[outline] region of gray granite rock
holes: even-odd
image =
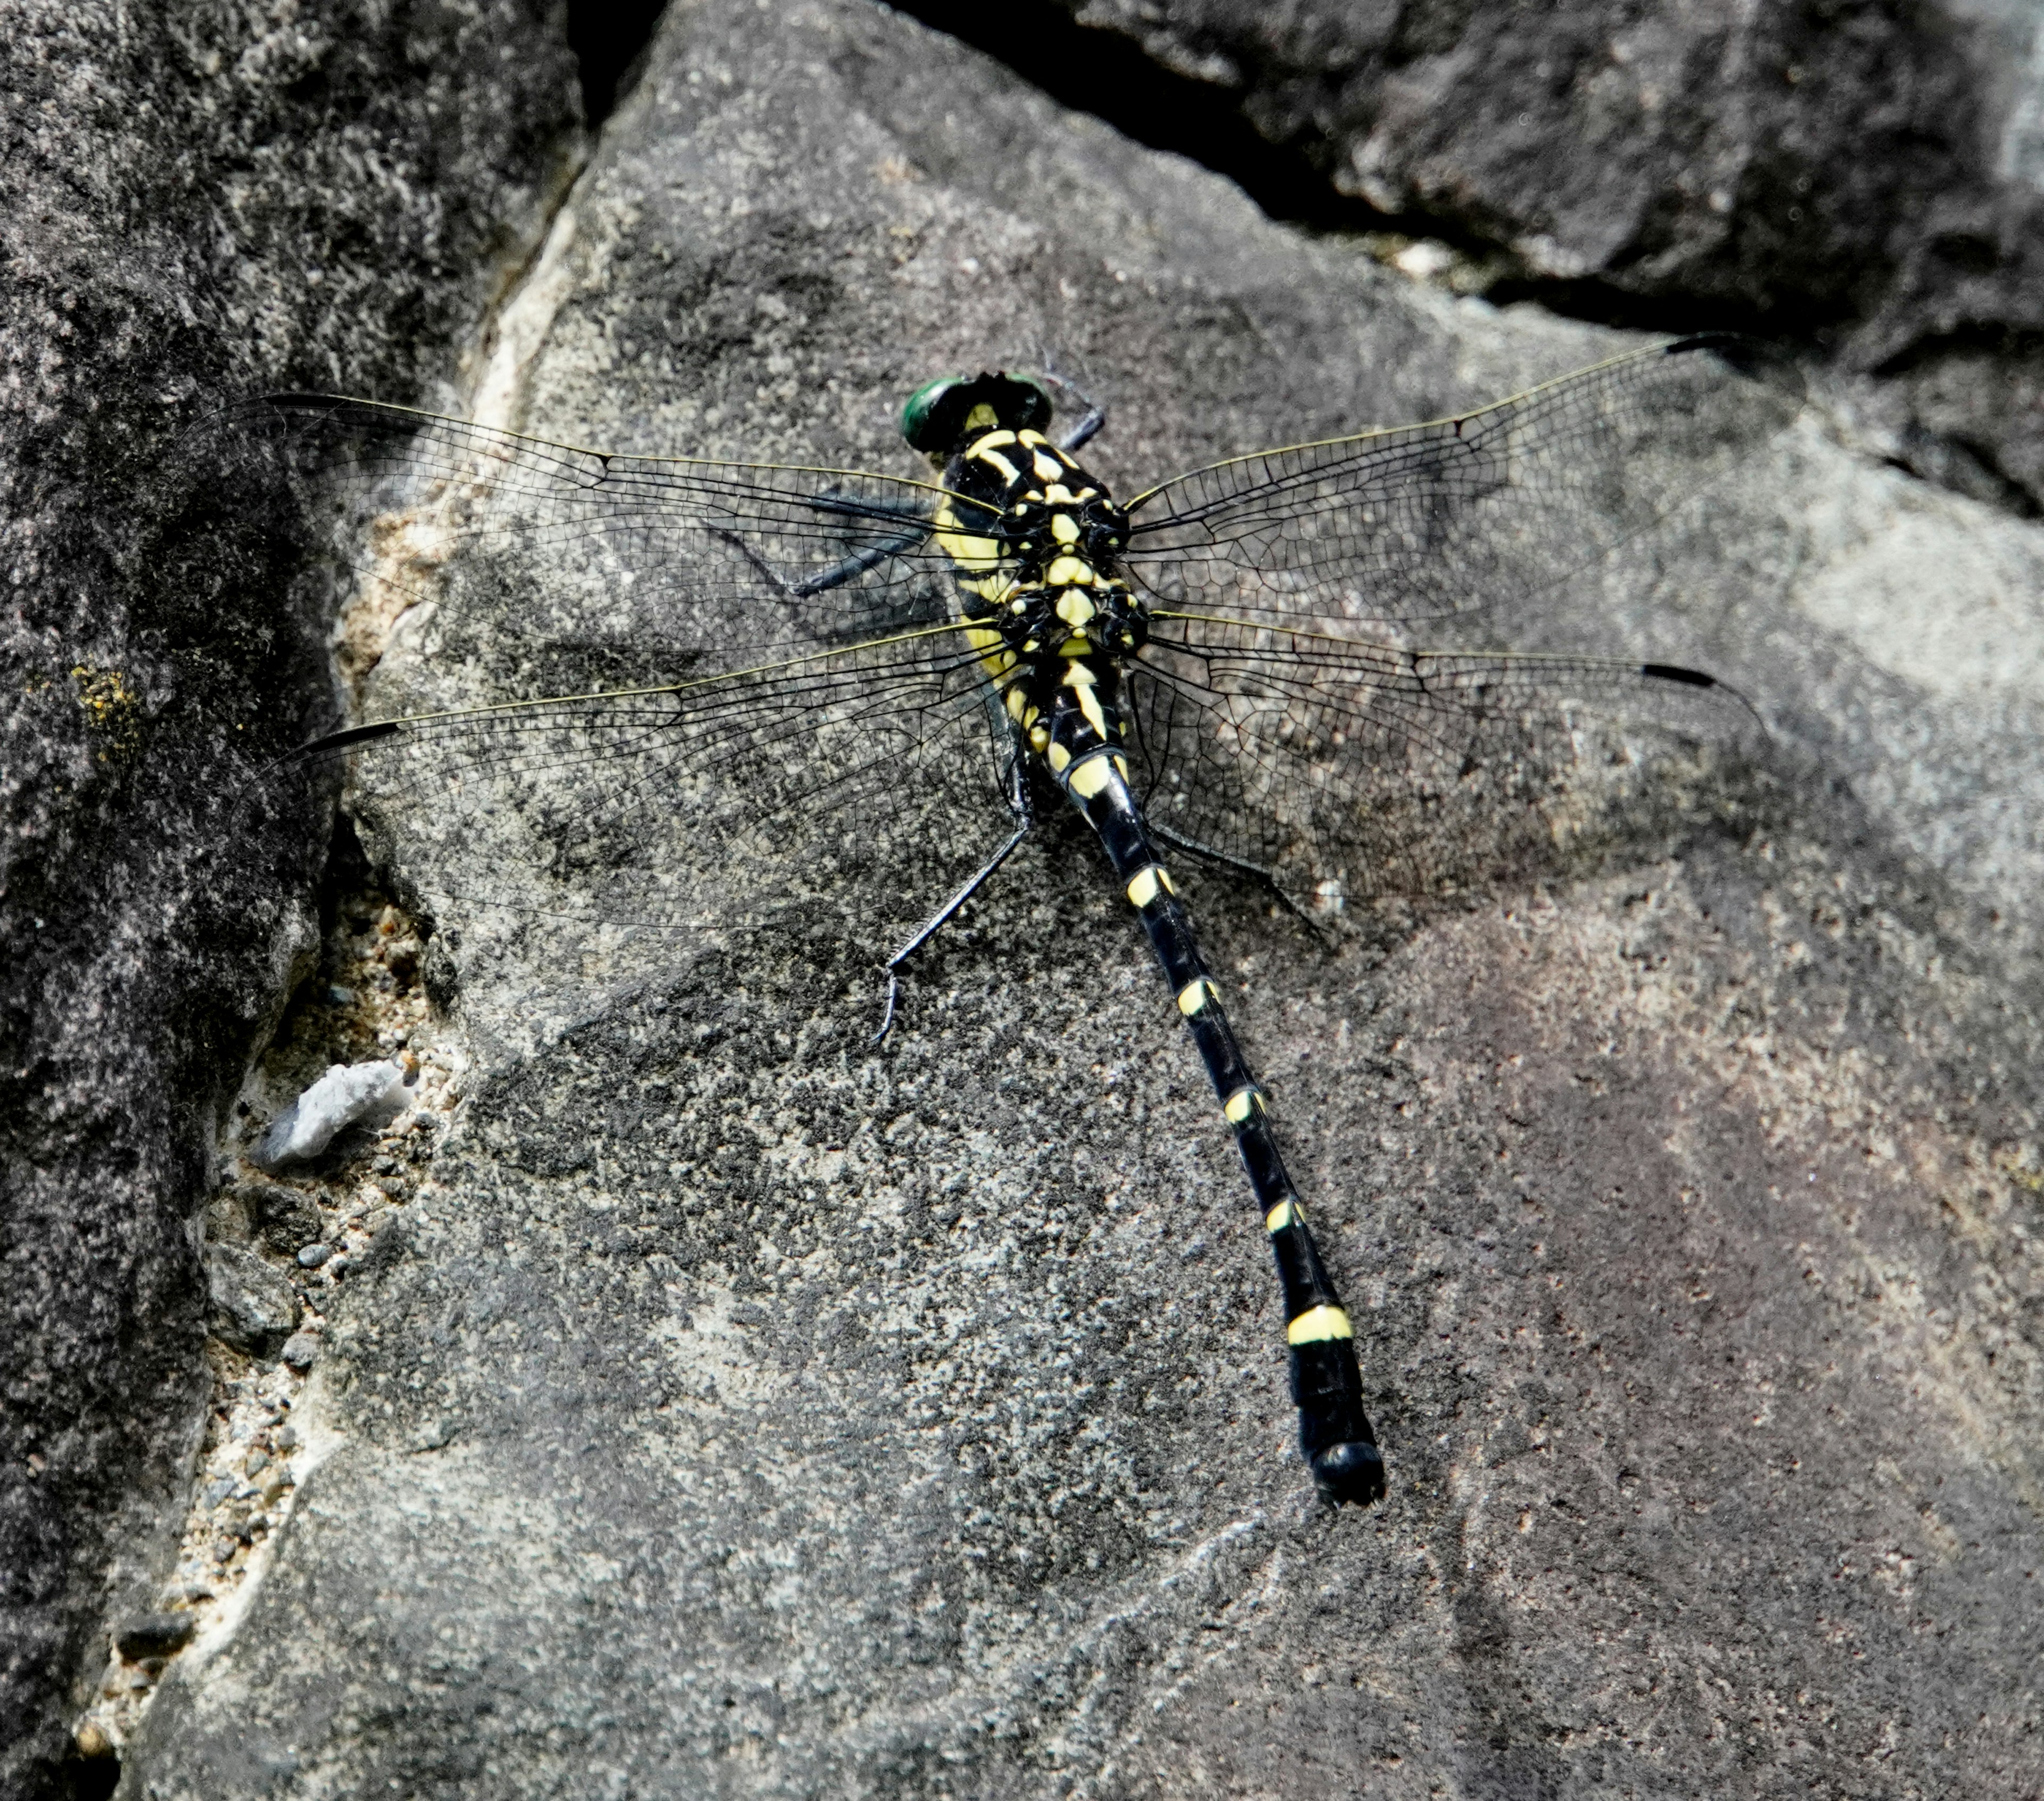
[[[1086,102],[1190,142],[1203,110],[1239,112],[1292,160],[1262,169],[1268,193],[1302,213],[1324,210],[1332,193],[1355,197],[1404,229],[1445,236],[1477,252],[1480,282],[1585,313],[1675,325],[1738,317],[1838,345],[1845,365],[1882,376],[1870,397],[1898,456],[1961,489],[2036,511],[2044,491],[2044,21],[2023,0],[1938,0],[1928,5],[1739,6],[1726,1],[1646,7],[1604,0],[1526,6],[1444,0],[1266,6],[1249,0],[1062,0],[975,21],[1028,52],[1046,13],[1064,26],[1040,44],[1041,66],[1065,80],[1123,40],[1181,84],[1163,93],[1139,80],[1086,87]]]
[[[256,1214],[255,1225],[267,1249],[280,1255],[294,1256],[303,1247],[318,1241],[324,1228],[319,1207],[312,1196],[305,1191],[269,1183],[252,1183],[241,1192]]]
[[[298,1324],[300,1306],[287,1279],[255,1253],[233,1245],[212,1245],[206,1255],[209,1329],[225,1342],[260,1357],[275,1357]]]
[[[2040,533],[1880,464],[1841,438],[1850,397],[1831,390],[1750,471],[1668,522],[1644,589],[1585,579],[1556,626],[1723,672],[1752,694],[1775,731],[1770,760],[1585,875],[1369,918],[1324,950],[1221,879],[1184,880],[1354,1314],[1392,1492],[1373,1512],[1324,1509],[1296,1459],[1266,1253],[1201,1073],[1094,852],[1057,821],[913,972],[893,1039],[874,1053],[865,974],[820,944],[587,945],[553,925],[443,911],[428,973],[475,1061],[428,1182],[351,1272],[297,1418],[331,1436],[236,1632],[177,1662],[129,1761],[124,1793],[164,1801],[319,1795],[1961,1793],[2015,1797],[2034,1788],[2044,1276],[2038,1264]],[[501,325],[486,394],[501,423],[607,446],[914,468],[893,434],[901,397],[931,372],[1055,352],[1115,409],[1095,465],[1122,485],[1234,449],[1453,408],[1608,352],[1612,335],[1416,288],[1358,251],[1273,228],[1225,183],[1056,109],[958,44],[855,0],[682,6]],[[663,620],[619,586],[552,585],[544,561],[448,591],[394,633],[367,695],[371,710],[521,692],[659,664]],[[431,882],[432,822],[365,801],[364,830],[403,879]]]
[[[286,383],[347,383],[417,398],[453,371],[452,334],[471,330],[574,152],[573,75],[540,5],[474,0],[428,8],[29,2],[0,33],[0,1211],[7,1219],[0,1379],[6,1426],[0,1476],[0,1794],[39,1797],[57,1777],[70,1720],[105,1658],[104,1621],[148,1602],[174,1549],[207,1390],[198,1220],[211,1180],[217,1116],[280,1007],[313,931],[306,901],[328,827],[313,817],[254,822],[238,786],[249,762],[275,753],[332,708],[320,595],[292,586],[244,515],[240,537],[202,538],[235,470],[157,479],[167,449],[211,393]]]

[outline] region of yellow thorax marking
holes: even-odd
[[[1068,591],[1060,597],[1055,606],[1056,615],[1075,630],[1083,628],[1094,615],[1096,610],[1092,602],[1082,595],[1074,591]]]
[[[994,538],[957,530],[958,517],[947,498],[939,506],[935,519],[935,537],[940,548],[965,571],[976,574],[994,571],[1001,563],[1001,546]]]
[[[1033,463],[1034,471],[1039,479],[1048,483],[1057,480],[1063,472],[1063,467],[1056,459],[1039,450],[1035,455]]]
[[[1052,517],[1051,522],[1051,536],[1060,544],[1069,545],[1077,542],[1080,535],[1078,525],[1068,514],[1058,513]]]
[[[1055,559],[1046,572],[1045,580],[1047,586],[1092,586],[1095,579],[1094,571],[1082,558],[1070,555],[1062,555]]]

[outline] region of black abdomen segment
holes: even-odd
[[[1320,1491],[1332,1500],[1369,1503],[1385,1493],[1385,1468],[1364,1410],[1351,1327],[1321,1260],[1280,1155],[1264,1104],[1197,950],[1189,916],[1175,896],[1128,789],[1120,759],[1104,750],[1073,763],[1061,778],[1068,795],[1095,828],[1132,904],[1135,906],[1215,1087],[1265,1220],[1282,1289],[1293,1396],[1300,1411],[1301,1445]]]

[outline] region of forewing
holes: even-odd
[[[1669,777],[1751,749],[1760,729],[1743,700],[1708,678],[1656,665],[1594,659],[1403,650],[1234,621],[1163,618],[1129,675],[1132,767],[1152,822],[1178,841],[1266,874],[1301,905],[1389,893],[1422,895],[1531,872],[1581,865],[1619,830],[1635,837],[1685,799],[1685,784]]]
[[[1796,415],[1804,400],[1800,374],[1782,355],[1754,341],[1719,334],[1687,339],[1616,358],[1458,418],[1240,456],[1173,479],[1132,501],[1129,569],[1166,607],[1308,629],[1326,619],[1402,625],[1495,612],[1604,560],[1737,465]]]
[[[470,710],[356,728],[309,748],[275,778],[344,764],[355,811],[403,883],[426,899],[441,924],[505,914],[579,938],[598,926],[717,944],[732,935],[823,921],[878,960],[989,856],[1009,829],[1013,741],[1004,716],[989,704],[976,662],[948,627],[811,656],[767,668],[680,684]]]
[[[947,564],[927,540],[939,490],[883,475],[825,468],[639,456],[577,448],[378,403],[331,396],[283,394],[237,403],[208,418],[190,437],[187,455],[240,469],[263,460],[311,511],[313,525],[386,617],[479,583],[486,598],[456,608],[480,615],[512,571],[532,597],[516,625],[526,640],[587,639],[593,629],[645,648],[666,675],[715,672],[750,663],[763,649],[841,646],[944,618],[948,605]]]

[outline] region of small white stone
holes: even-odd
[[[395,1117],[405,1106],[404,1069],[396,1062],[380,1061],[349,1066],[335,1065],[275,1118],[252,1157],[263,1168],[317,1156],[348,1126],[368,1120],[380,1123]]]

